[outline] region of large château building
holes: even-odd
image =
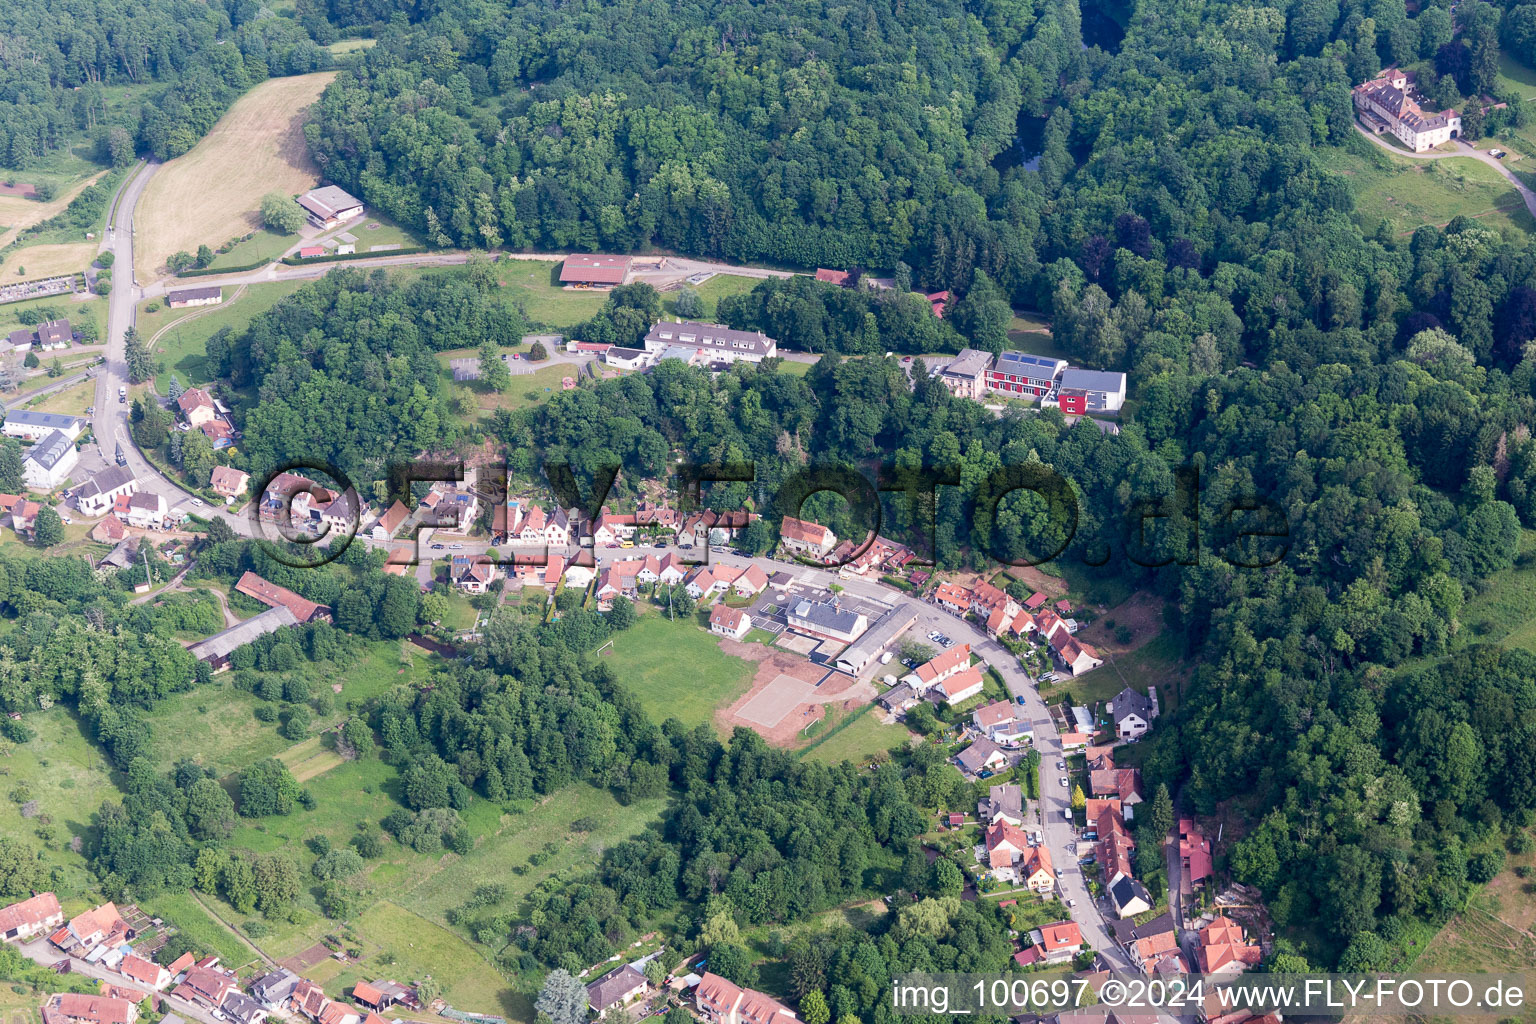
[[[1422,152],[1461,136],[1461,117],[1456,111],[1449,109],[1436,113],[1428,113],[1421,108],[1414,74],[1390,67],[1374,79],[1353,88],[1353,101],[1360,118],[1367,128],[1377,134],[1390,132],[1415,152]]]

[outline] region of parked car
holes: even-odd
[[[941,646],[946,650],[954,646],[954,641],[946,637],[940,641]]]
[[[445,545],[440,543],[431,545],[433,550],[441,550],[445,548]]]
[[[196,507],[202,507],[204,503],[201,498],[193,497],[191,500],[191,504]]]
[[[1072,820],[1072,817],[1070,808],[1063,808],[1062,813],[1063,819],[1069,822]]]
[[[1061,787],[1065,788],[1069,786],[1069,781],[1067,777],[1064,776],[1059,778],[1059,783]]]
[[[1065,762],[1059,760],[1056,765],[1057,771],[1065,771],[1066,767]]]
[[[1075,908],[1078,901],[1075,899],[1070,899],[1066,902],[1069,908]]]
[[[1016,696],[1016,703],[1022,707],[1025,703],[1025,698],[1023,694]]]
[[[465,546],[461,543],[455,543],[451,545],[451,549],[456,550],[462,549]]]

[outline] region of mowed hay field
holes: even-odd
[[[24,277],[28,279],[84,272],[96,257],[98,250],[98,243],[91,241],[84,242],[30,246],[14,251],[7,260],[6,267],[14,273],[19,268],[25,268]]]
[[[260,198],[268,192],[298,193],[316,185],[320,173],[308,154],[302,131],[304,112],[334,77],[335,71],[307,75],[270,79],[243,96],[192,150],[157,170],[146,187],[135,213],[136,243],[136,271],[146,280],[164,273],[169,256],[178,251],[195,252],[202,243],[216,248],[231,238],[260,228]]]

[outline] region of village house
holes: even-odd
[[[972,595],[969,589],[951,582],[942,582],[936,587],[932,598],[933,602],[951,613],[962,616],[968,613],[972,602]]]
[[[1143,801],[1139,769],[1130,768],[1116,768],[1111,764],[1106,767],[1090,769],[1090,792],[1093,797],[1108,798],[1116,798],[1126,807],[1133,806]]]
[[[234,973],[218,966],[218,957],[209,957],[196,963],[171,993],[174,997],[198,1004],[210,1010],[219,1010],[228,994],[236,989],[237,979]]]
[[[1127,872],[1117,872],[1106,887],[1109,897],[1118,917],[1123,919],[1132,918],[1153,908],[1153,899],[1145,887]]]
[[[1223,915],[1218,915],[1199,931],[1196,954],[1200,971],[1206,974],[1234,974],[1241,973],[1258,964],[1263,956],[1260,947],[1248,944],[1241,925]]]
[[[1116,937],[1133,963],[1145,973],[1151,974],[1155,972],[1169,960],[1170,956],[1178,958],[1180,949],[1175,926],[1171,913],[1165,913],[1143,925],[1137,925],[1132,919],[1118,919],[1110,922]]]
[[[989,824],[999,822],[1016,826],[1022,825],[1024,820],[1024,800],[1022,787],[1016,784],[992,785],[989,790],[989,796],[978,802],[978,818],[983,822]]]
[[[222,289],[217,286],[202,287],[176,290],[166,292],[166,303],[169,308],[182,308],[218,304],[222,302]]]
[[[1007,754],[991,740],[983,737],[978,739],[955,757],[956,763],[965,771],[972,775],[976,775],[985,770],[996,770],[1008,764]]]
[[[6,412],[1,429],[5,436],[26,440],[37,441],[54,431],[59,431],[73,441],[78,439],[87,424],[82,417],[20,409]]]
[[[311,190],[297,197],[296,201],[303,211],[311,224],[318,228],[329,229],[361,216],[364,211],[363,203],[338,186],[330,185]]]
[[[987,619],[996,611],[1002,611],[1005,615],[1012,616],[1021,610],[1021,606],[1004,591],[992,584],[984,581],[978,583],[970,590],[971,602],[968,611],[982,619]]]
[[[161,530],[167,526],[167,505],[163,496],[153,492],[136,491],[126,496],[121,495],[113,502],[113,514],[120,519],[128,526],[140,529],[150,529]]]
[[[937,373],[938,380],[956,397],[974,400],[980,399],[985,391],[985,376],[994,359],[990,353],[965,347]]]
[[[1100,667],[1104,662],[1095,648],[1079,641],[1064,628],[1056,631],[1050,639],[1051,651],[1056,661],[1069,675],[1077,676]]]
[[[1095,848],[1095,858],[1103,878],[1110,879],[1119,874],[1131,875],[1133,868],[1132,855],[1135,849],[1135,843],[1125,825],[1123,817],[1112,809],[1107,809],[1093,822],[1097,837]]]
[[[139,1013],[138,1005],[125,999],[78,993],[53,994],[43,1008],[44,1024],[135,1024]]]
[[[1375,135],[1390,132],[1414,152],[1423,152],[1460,136],[1462,126],[1460,114],[1452,108],[1436,112],[1426,112],[1421,105],[1421,95],[1417,87],[1416,74],[1393,67],[1384,70],[1375,78],[1352,89],[1353,103],[1360,120]]]
[[[627,964],[609,972],[586,986],[589,1006],[595,1013],[598,1019],[602,1019],[608,1011],[625,1006],[645,996],[649,989],[645,976],[632,965]]]
[[[136,933],[122,919],[114,903],[108,902],[76,916],[49,938],[52,943],[65,951],[83,956],[89,951],[101,946],[116,946],[132,939]]]
[[[973,720],[978,730],[984,735],[998,743],[1016,743],[1032,735],[1032,726],[1027,709],[1013,701],[1005,700],[977,708],[973,713]]]
[[[712,608],[709,620],[709,626],[712,633],[738,641],[750,630],[752,625],[750,616],[739,609],[731,608],[723,604],[717,604]]]
[[[451,559],[450,576],[456,586],[467,593],[474,594],[483,594],[487,592],[491,584],[497,577],[496,566],[487,555],[454,554]]]
[[[675,536],[676,542],[683,547],[727,543],[737,532],[762,518],[757,514],[741,510],[726,512],[706,511],[686,516],[679,524]]]
[[[40,935],[63,924],[64,918],[59,902],[53,892],[44,892],[0,909],[0,940],[28,942]]]
[[[57,319],[40,323],[37,328],[38,347],[44,351],[60,350],[68,347],[73,337],[73,331],[69,319]]]
[[[837,287],[849,287],[856,279],[850,271],[826,268],[817,268],[814,274],[814,279],[819,282],[833,285]]]
[[[261,1024],[267,1018],[267,1010],[259,1002],[237,989],[233,989],[226,996],[219,1009],[231,1024]]]
[[[119,972],[137,983],[159,992],[169,984],[173,978],[166,968],[136,955],[130,954],[124,956],[118,967]]]
[[[29,488],[40,491],[50,491],[64,482],[78,463],[79,455],[74,442],[63,432],[55,430],[27,450],[23,460],[23,478]]]
[[[431,526],[459,533],[469,533],[480,510],[478,500],[472,492],[451,486],[441,487],[435,484],[422,501],[423,521]]]
[[[1186,892],[1210,877],[1214,871],[1211,840],[1198,829],[1193,819],[1181,818],[1178,823],[1178,838],[1181,867],[1181,885]]]
[[[980,666],[968,666],[946,677],[930,688],[927,694],[931,699],[936,695],[940,695],[943,702],[952,706],[957,705],[981,693],[984,687],[984,678]]]
[[[1071,921],[1062,921],[1031,930],[1029,936],[1033,948],[1037,948],[1041,951],[1043,962],[1056,963],[1071,959],[1081,950],[1082,939],[1078,923]]]
[[[1033,613],[1035,631],[1039,640],[1048,643],[1054,640],[1058,634],[1070,633],[1066,624],[1055,612],[1047,608]]]
[[[10,504],[11,516],[10,520],[13,530],[19,534],[30,536],[35,528],[36,517],[41,507],[37,502],[28,500],[16,500]]]
[[[937,655],[908,674],[902,677],[902,681],[909,683],[921,695],[945,679],[965,669],[970,663],[971,650],[968,643],[961,643]]]
[[[258,511],[259,517],[265,522],[297,526],[309,521],[309,511],[312,504],[327,504],[336,497],[330,490],[315,482],[293,473],[281,472],[266,483]]]
[[[210,475],[210,485],[212,489],[226,499],[234,499],[243,495],[248,487],[250,478],[249,474],[229,466],[215,466]]]
[[[706,972],[694,990],[695,1004],[708,1024],[786,1024],[797,1017],[790,1009],[767,995],[750,989],[742,988],[712,973]]]
[[[1127,687],[1109,702],[1110,715],[1114,721],[1116,734],[1121,740],[1129,741],[1138,739],[1148,731],[1154,715],[1152,702],[1147,696]]]
[[[983,846],[987,866],[1001,878],[1005,872],[1011,877],[1013,865],[1030,849],[1028,838],[1023,830],[1005,822],[994,822],[985,830]]]
[[[215,419],[217,410],[212,396],[207,390],[195,387],[184,390],[176,401],[183,418],[192,426],[198,427]]]
[[[409,517],[411,511],[401,502],[397,499],[372,525],[370,533],[371,538],[376,541],[385,541],[393,538],[400,527]]]
[[[818,561],[824,559],[836,544],[836,536],[830,529],[812,521],[798,519],[786,516],[782,521],[780,529],[781,544],[786,552],[793,555],[800,555]]]
[[[920,697],[910,684],[902,682],[886,690],[875,698],[875,703],[888,712],[898,713],[903,712],[920,702]]]

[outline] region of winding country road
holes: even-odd
[[[1450,152],[1413,153],[1391,144],[1379,136],[1367,131],[1357,122],[1353,125],[1358,133],[1379,148],[1401,158],[1416,160],[1437,160],[1453,158],[1465,158],[1477,160],[1495,169],[1516,189],[1532,217],[1536,219],[1536,194],[1515,175],[1504,162],[1462,140],[1452,140],[1457,150]]]

